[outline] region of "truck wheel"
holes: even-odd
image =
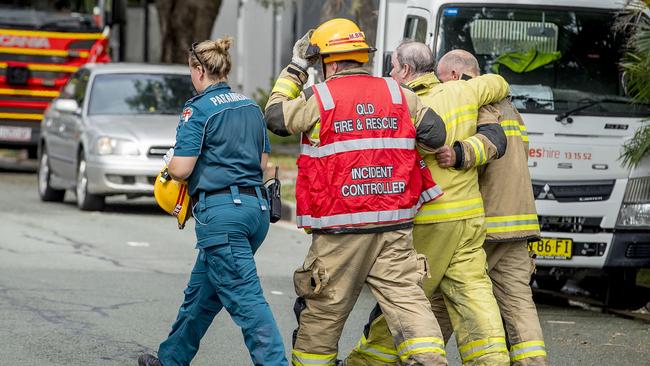
[[[49,164],[49,156],[44,145],[43,150],[41,154],[40,159],[38,170],[38,189],[39,195],[41,200],[47,202],[61,202],[64,200],[65,190],[53,189],[50,183],[51,174]]]
[[[77,200],[77,205],[80,210],[87,211],[98,211],[103,210],[105,203],[105,198],[104,196],[92,194],[88,192],[88,181],[86,169],[87,165],[83,153],[81,153],[79,159],[77,174],[76,192]]]
[[[606,306],[611,308],[626,309],[638,308],[640,305],[638,297],[639,291],[636,286],[636,277],[638,270],[636,269],[629,269],[612,269],[607,272],[606,281],[605,296],[604,301]]]
[[[563,277],[556,277],[552,275],[535,275],[535,280],[539,289],[554,291],[559,291],[563,288],[567,281],[567,278]]]

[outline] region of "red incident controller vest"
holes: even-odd
[[[300,155],[297,162],[299,171],[296,183],[297,213],[297,227],[319,229],[360,226],[371,224],[386,224],[411,221],[422,204],[439,197],[442,193],[431,177],[430,172],[416,150],[416,133],[403,93],[397,82],[391,78],[379,78],[366,75],[355,75],[337,78],[313,86],[320,110],[319,146],[311,145],[308,138],[303,134]]]

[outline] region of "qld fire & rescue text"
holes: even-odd
[[[341,133],[365,130],[379,130],[383,129],[398,130],[398,119],[395,117],[365,117],[361,118],[361,116],[366,116],[375,113],[375,107],[370,103],[360,103],[356,105],[356,111],[360,118],[356,118],[356,121],[351,119],[346,120],[336,121],[333,124],[335,134],[336,133]]]

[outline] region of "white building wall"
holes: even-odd
[[[234,65],[229,81],[232,87],[240,91],[247,96],[251,96],[260,88],[266,90],[270,89],[272,82],[285,64],[290,60],[293,37],[292,25],[293,21],[293,10],[291,6],[279,9],[276,21],[276,47],[275,60],[273,60],[274,51],[273,28],[273,9],[261,6],[257,0],[242,0],[238,1],[224,1],[212,33],[212,39],[230,35],[234,37],[234,49],[230,50]]]
[[[276,27],[275,54],[273,35],[273,9],[263,7],[258,0],[225,0],[222,5],[211,34],[212,40],[229,35],[235,39],[231,53],[233,64],[229,82],[232,88],[248,96],[252,96],[260,88],[266,91],[270,90],[272,84],[280,70],[290,62],[294,36],[294,3],[290,1],[283,7],[278,9],[275,21]],[[128,8],[127,15],[125,61],[136,62],[144,62],[144,41],[143,36],[144,12],[141,7]],[[152,3],[149,7],[149,62],[158,63],[161,57],[159,23],[156,7]],[[295,31],[301,33],[300,28]]]

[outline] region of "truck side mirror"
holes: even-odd
[[[80,109],[78,104],[76,100],[72,99],[57,99],[54,103],[53,107],[56,111],[60,112],[76,114],[80,114]]]
[[[386,52],[384,56],[382,68],[382,76],[386,77],[390,76],[390,73],[392,69],[391,56],[392,58],[392,52]]]
[[[622,89],[625,96],[629,96],[628,86],[627,77],[627,71],[625,71],[620,74],[620,84]]]

